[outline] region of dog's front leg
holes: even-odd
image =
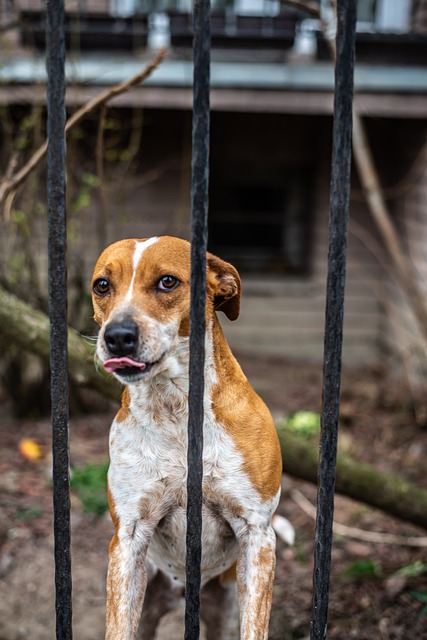
[[[275,552],[276,540],[274,532],[271,526],[264,527],[247,525],[245,535],[239,536],[240,550],[237,566],[238,597],[240,612],[240,640],[267,640],[272,597],[272,593],[275,565]]]
[[[138,521],[131,525],[119,527],[110,544],[107,584],[106,640],[133,640],[136,634],[140,618],[142,606],[147,584],[146,553],[152,534],[152,529],[143,521]]]

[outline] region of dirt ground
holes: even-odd
[[[0,640],[43,640],[54,637],[53,572],[53,549],[50,456],[50,425],[47,419],[17,421],[10,415],[7,398],[2,395],[0,418]],[[330,599],[329,638],[367,640],[427,640],[427,549],[368,542],[347,536],[336,536],[334,541]],[[377,371],[359,370],[343,373],[341,445],[357,459],[374,464],[384,470],[403,475],[427,489],[425,466],[427,450],[427,427],[415,424],[413,413],[407,407],[407,395],[400,385],[385,384]],[[309,637],[314,521],[292,498],[296,489],[314,504],[316,487],[285,476],[279,512],[288,518],[296,529],[296,543],[292,548],[278,542],[276,579],[270,630],[270,640],[304,639]],[[72,541],[74,637],[78,640],[102,640],[104,625],[107,552],[112,527],[108,514],[100,517],[84,513],[79,498],[72,493]],[[268,358],[252,358],[239,355],[243,368],[277,418],[301,410],[320,411],[321,366]],[[72,467],[107,460],[107,433],[115,408],[111,407],[102,413],[72,417],[69,422]],[[347,499],[337,496],[335,518],[340,523],[368,531],[394,533],[403,536],[425,536],[426,532]],[[32,463],[24,459],[18,448],[21,438],[35,438],[45,453],[41,461]],[[164,621],[157,639],[174,640],[182,637],[182,612]]]

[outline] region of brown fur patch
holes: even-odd
[[[118,412],[116,416],[116,422],[120,423],[124,422],[130,413],[130,397],[129,390],[126,385],[122,394],[121,401],[122,405]]]
[[[113,498],[109,488],[108,491],[108,500],[110,515],[115,529],[115,533],[110,542],[109,549],[109,556],[113,553],[118,544],[118,539],[117,534],[119,527],[119,518],[118,518]]]
[[[190,259],[189,242],[175,238],[163,237],[143,252],[136,271],[131,302],[137,316],[141,312],[162,322],[169,322],[174,315],[183,319],[189,312],[189,271]],[[145,239],[132,239],[116,242],[102,253],[95,266],[92,283],[101,278],[107,279],[110,284],[109,294],[102,296],[92,294],[95,313],[95,320],[100,324],[112,316],[113,311],[122,302],[131,285],[134,269],[133,258],[137,244]],[[160,279],[167,275],[172,275],[180,281],[180,285],[174,290],[166,292],[159,291],[157,285]]]
[[[232,437],[237,447],[243,456],[245,470],[257,490],[263,499],[273,498],[279,490],[282,467],[280,447],[276,429],[270,413],[266,406],[253,389],[247,380],[224,338],[219,323],[215,318],[213,330],[214,334],[213,340],[215,361],[218,383],[213,390],[212,397],[213,410],[218,421]]]

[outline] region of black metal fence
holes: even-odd
[[[49,229],[48,244],[49,262],[48,271],[49,293],[49,309],[51,324],[50,345],[52,424],[53,487],[55,556],[56,624],[57,639],[70,640],[72,636],[70,521],[69,465],[68,426],[69,410],[68,406],[67,307],[65,172],[65,124],[66,120],[65,103],[65,55],[64,32],[64,6],[62,0],[47,0],[47,57],[48,79],[47,93],[48,115],[48,215]]]
[[[311,640],[326,639],[332,540],[332,529],[340,389],[346,255],[351,155],[353,76],[356,0],[338,0],[332,172],[330,203],[330,236],[326,309],[322,422],[318,482],[318,502],[313,580],[312,615],[310,630]],[[70,640],[72,635],[70,522],[68,431],[66,221],[65,198],[65,55],[64,0],[47,0],[48,130],[49,291],[51,324],[52,420],[53,452],[56,614],[56,636],[58,640]],[[187,529],[187,558],[185,640],[198,640],[200,631],[201,497],[203,437],[203,376],[199,374],[204,369],[205,297],[209,163],[210,0],[195,0],[194,11],[193,153],[192,160],[192,244],[190,362],[188,474],[188,496],[187,517],[192,524]]]

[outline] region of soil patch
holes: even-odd
[[[50,424],[46,419],[16,421],[8,412],[5,396],[0,419],[0,640],[43,640],[54,637],[52,503],[51,495]],[[427,640],[427,549],[368,542],[352,537],[335,536],[330,595],[329,639]],[[427,429],[415,423],[413,412],[405,404],[407,395],[398,385],[394,388],[372,370],[344,371],[340,444],[356,458],[392,473],[400,474],[427,489],[425,462],[427,450]],[[314,521],[294,500],[296,489],[315,504],[316,487],[285,476],[279,512],[290,520],[296,530],[296,544],[291,548],[279,541],[277,552],[277,566],[270,634],[271,640],[284,640],[309,638]],[[112,526],[108,515],[98,516],[85,512],[78,496],[72,492],[72,534],[74,637],[80,640],[103,639],[105,606],[105,581],[108,547]],[[240,354],[239,358],[244,370],[277,418],[302,410],[319,411],[321,403],[321,369],[320,365],[272,358],[253,358]],[[70,418],[70,442],[72,467],[80,467],[89,463],[102,463],[107,460],[108,428],[116,409],[112,407],[106,413]],[[340,523],[368,531],[394,533],[402,536],[427,535],[423,531],[338,495],[336,502],[335,518]],[[183,638],[181,612],[164,621],[157,638],[172,640]],[[37,464],[25,460],[18,448],[23,438],[35,439],[42,448],[43,456]]]

